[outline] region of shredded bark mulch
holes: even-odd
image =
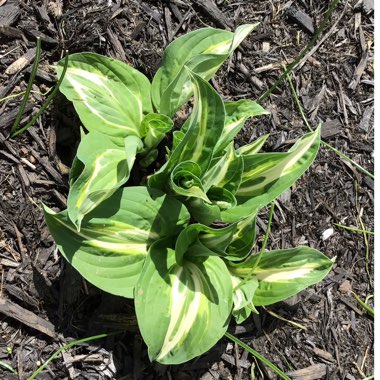
[[[77,339],[112,331],[124,332],[76,346],[63,352],[39,375],[38,379],[235,379],[277,379],[275,374],[245,351],[224,339],[205,355],[179,366],[165,366],[149,362],[145,346],[139,334],[132,301],[109,295],[88,284],[61,257],[45,224],[41,208],[41,202],[57,210],[65,208],[68,174],[78,141],[79,121],[71,105],[60,94],[32,128],[15,139],[8,138],[22,97],[9,97],[25,90],[36,52],[36,37],[41,37],[43,52],[32,95],[25,110],[21,126],[25,124],[44,102],[46,91],[56,83],[53,66],[68,49],[70,53],[92,51],[119,59],[133,66],[152,78],[161,60],[164,47],[178,36],[200,27],[211,26],[233,30],[242,23],[260,22],[260,26],[222,67],[211,84],[227,99],[259,98],[283,72],[283,65],[289,64],[310,40],[320,24],[329,5],[327,1],[306,1],[142,0],[94,0],[61,1],[0,0],[0,264],[1,276],[0,299],[0,378],[5,379],[26,379],[59,348]],[[299,296],[264,309],[241,325],[231,323],[230,331],[279,367],[293,379],[360,379],[373,374],[373,320],[352,296],[352,290],[363,300],[373,294],[373,237],[337,227],[335,223],[373,231],[373,180],[323,146],[314,164],[300,180],[277,200],[269,248],[287,248],[302,244],[317,248],[335,260],[333,270],[323,282],[302,292]],[[373,38],[374,20],[373,1],[341,1],[315,49],[301,61],[292,74],[301,103],[313,128],[321,123],[324,140],[373,173],[373,120],[374,98]],[[296,138],[307,132],[298,111],[288,83],[284,82],[263,104],[272,114],[249,121],[236,142],[248,142],[265,133],[272,134],[264,151],[286,150]],[[264,209],[258,221],[259,244],[265,231],[267,214]],[[297,322],[305,328],[296,327],[287,321]]]

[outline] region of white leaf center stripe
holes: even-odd
[[[171,300],[170,321],[162,346],[162,348],[156,360],[160,360],[167,356],[172,350],[176,348],[179,343],[185,340],[198,315],[201,302],[202,283],[201,279],[202,275],[196,265],[190,263],[186,263],[188,275],[192,275],[190,279],[186,276],[186,282],[184,286],[181,282],[181,275],[184,269],[180,266],[174,274],[173,272],[174,280],[172,285]],[[190,293],[189,289],[193,289]],[[189,297],[191,300],[189,303]]]
[[[103,167],[112,165],[110,162],[110,158],[116,161],[119,161],[125,157],[124,151],[119,151],[115,149],[109,149],[97,157],[94,169],[91,175],[88,179],[87,182],[81,191],[76,203],[76,205],[79,209],[86,198],[89,192],[91,185],[101,171]]]
[[[244,294],[242,290],[238,289],[239,290],[234,290],[233,296],[234,300],[234,304],[233,311],[238,311],[240,308],[241,310],[241,304],[243,303],[244,299]]]
[[[245,115],[242,117],[235,120],[237,121],[234,121],[232,120],[225,124],[222,137],[223,137],[229,133],[237,127],[247,118],[249,118]]]
[[[137,243],[112,242],[108,242],[99,240],[90,234],[86,235],[85,232],[92,232],[93,235],[93,230],[87,230],[86,228],[82,228],[80,232],[79,232],[73,227],[65,223],[61,220],[57,218],[56,221],[71,231],[77,236],[84,240],[82,244],[115,252],[125,253],[132,254],[145,254],[147,250],[147,243],[135,242]],[[141,238],[144,233],[149,236],[149,232],[137,229],[132,229],[128,231],[129,240],[134,237],[137,238]],[[117,240],[115,235],[106,236],[105,231],[102,231],[102,238],[107,237],[111,239]],[[125,241],[127,238],[125,236]]]
[[[288,160],[281,160],[277,165],[275,164],[270,168],[268,174],[268,166],[270,166],[270,162],[263,164],[259,168],[255,168],[249,172],[244,174],[245,183],[242,184],[237,193],[238,196],[250,195],[257,189],[261,189],[273,181],[281,178],[292,172],[294,166],[309,150],[312,145],[318,137],[318,133],[314,133],[309,140],[305,140],[301,150],[290,152]],[[246,186],[253,180],[259,178],[260,172],[266,174],[262,181],[250,186]]]
[[[136,130],[126,125],[113,122],[103,116],[95,106],[91,105],[91,98],[88,94],[88,87],[83,85],[72,76],[75,75],[88,79],[90,81],[95,82],[99,86],[114,100],[114,104],[118,106],[119,101],[112,92],[111,90],[102,79],[100,75],[83,70],[71,68],[68,73],[67,78],[74,88],[79,95],[81,101],[83,101],[87,108],[106,124],[108,124],[120,128],[122,128],[136,134]],[[141,113],[141,106],[139,111]],[[122,111],[121,106],[120,109]]]
[[[320,267],[320,263],[309,263],[298,267],[282,268],[273,268],[269,270],[263,270],[263,272],[257,271],[256,275],[257,279],[266,282],[271,282],[271,283],[283,281],[291,281],[298,278],[302,278],[307,277],[310,272],[319,267]]]
[[[282,176],[283,175],[285,175],[289,173],[292,169],[292,168],[303,155],[307,153],[311,146],[316,140],[318,138],[318,134],[314,134],[311,139],[309,139],[308,143],[304,145],[302,149],[292,156],[292,157],[286,164],[283,170]]]
[[[196,96],[196,103],[194,104],[194,108],[199,107],[197,118],[197,123],[199,127],[198,136],[195,142],[195,147],[192,154],[191,161],[198,162],[203,153],[206,148],[205,143],[206,132],[207,122],[207,118],[203,124],[203,119],[202,114],[208,115],[208,108],[206,102],[202,102]],[[197,90],[200,97],[200,90],[199,85],[197,85]]]
[[[232,34],[226,40],[221,42],[217,44],[212,45],[207,49],[203,52],[206,54],[208,53],[217,54],[223,55],[228,54],[231,45],[232,39]]]

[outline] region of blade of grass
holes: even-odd
[[[226,337],[250,353],[271,369],[282,379],[287,380],[291,380],[289,377],[276,366],[271,362],[255,350],[234,336],[228,332],[226,332],[225,335]]]
[[[17,371],[14,369],[8,364],[2,361],[0,361],[0,367],[2,367],[7,370],[15,374],[17,374]]]
[[[372,278],[369,271],[369,256],[370,250],[368,241],[367,232],[361,217],[361,213],[359,209],[358,202],[358,198],[357,183],[355,180],[356,198],[356,207],[358,214],[358,219],[361,226],[364,241],[366,249],[365,263],[366,267],[366,271],[369,278],[370,282],[372,282]],[[287,74],[287,78],[294,98],[298,109],[303,120],[305,124],[310,131],[313,131],[307,119],[302,107],[296,91],[291,78],[289,74]],[[327,143],[322,140],[321,139],[321,143],[337,154],[341,157],[349,162],[353,165],[357,167],[363,173],[374,179],[374,175],[362,167],[347,156]]]
[[[373,317],[374,317],[374,309],[366,303],[362,301],[356,293],[352,291],[352,293],[357,302]]]
[[[360,165],[358,164],[349,157],[340,151],[329,144],[322,140],[321,139],[321,144],[323,145],[335,153],[342,158],[349,162],[357,168],[357,169],[365,174],[370,177],[374,179],[374,175],[365,169]],[[308,129],[312,132],[313,130],[310,125],[303,110],[302,106],[300,102],[297,94],[292,80],[289,74],[285,72],[294,98],[298,109],[303,120]]]
[[[273,311],[266,309],[268,308],[263,307],[264,310],[269,314],[278,319],[288,323],[296,327],[306,331],[308,329],[303,325],[301,324],[287,319],[278,314]]]
[[[260,103],[267,98],[268,98],[271,93],[283,82],[286,77],[301,60],[315,44],[319,37],[326,27],[329,20],[334,10],[338,4],[340,0],[333,0],[330,4],[325,16],[320,26],[313,37],[306,46],[299,54],[292,63],[287,66],[285,71],[267,91],[262,95],[258,98],[257,102]]]
[[[11,99],[16,98],[25,94],[26,92],[27,91],[23,91],[21,92],[16,94],[12,94],[0,99],[0,103]],[[31,90],[30,93],[34,93],[42,96],[46,96],[50,91],[51,90],[50,88],[47,92],[43,93],[39,92],[40,91],[35,91]]]
[[[56,85],[53,89],[52,91],[45,102],[40,109],[24,127],[12,133],[11,134],[12,139],[13,138],[22,133],[33,125],[41,114],[43,113],[50,104],[53,99],[58,91],[61,84],[64,78],[68,65],[68,51],[66,51],[65,54],[65,58],[63,70],[59,79]]]
[[[274,351],[276,351],[280,358],[283,364],[287,366],[290,371],[294,371],[295,369],[289,362],[285,356],[276,346],[272,341],[269,335],[263,330],[263,332],[264,334]]]
[[[266,248],[270,232],[271,228],[272,220],[274,212],[275,203],[273,200],[271,203],[271,206],[269,214],[268,222],[264,237],[263,243],[260,251],[258,255],[257,254],[257,259],[256,259],[252,269],[251,268],[251,273],[253,273],[259,263],[264,252]]]
[[[372,277],[369,270],[369,261],[370,249],[367,234],[363,232],[363,238],[365,246],[366,251],[365,256],[365,264],[366,272],[368,276],[370,283],[372,283]],[[355,197],[356,209],[358,214],[357,218],[363,230],[366,230],[365,226],[362,219],[362,209],[359,208],[358,193],[358,183],[359,182],[355,181]]]
[[[119,334],[122,332],[118,331],[116,332],[99,334],[99,335],[92,336],[77,340],[69,343],[65,345],[53,353],[46,362],[44,362],[28,379],[28,380],[32,380],[36,378],[38,374],[42,371],[56,358],[64,351],[74,346],[79,344],[88,342]]]
[[[367,230],[359,229],[354,227],[350,227],[345,225],[342,225],[338,223],[332,223],[336,226],[350,231],[361,233],[363,233],[369,235],[375,235],[375,233]]]
[[[37,71],[41,53],[41,41],[39,37],[37,37],[36,55],[35,58],[32,68],[30,77],[27,86],[26,90],[20,106],[19,111],[13,124],[11,128],[10,134],[12,135],[15,132],[19,125],[28,100]]]

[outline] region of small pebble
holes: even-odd
[[[333,235],[334,231],[334,229],[332,228],[330,228],[326,230],[322,233],[322,240],[324,241],[331,237]]]

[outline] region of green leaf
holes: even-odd
[[[186,66],[207,81],[211,78],[222,64],[233,52],[242,41],[258,24],[248,24],[240,26],[236,29],[235,33],[218,29],[210,28],[204,28],[189,33],[178,38],[168,45],[164,52],[163,62],[156,74],[152,83],[152,99],[156,110],[170,117],[184,104],[188,101],[192,94],[192,87],[188,74],[184,68]]]
[[[226,101],[224,102],[226,114],[225,118],[225,122],[223,132],[219,140],[215,149],[216,152],[222,152],[233,140],[243,127],[246,120],[251,117],[269,114],[269,112],[267,111],[257,103],[251,100],[242,99],[238,101]]]
[[[202,199],[207,203],[211,203],[203,189],[202,183],[199,177],[201,170],[198,164],[190,161],[186,161],[177,165],[171,174],[171,187],[175,194],[186,197],[194,197]]]
[[[135,291],[135,306],[139,327],[144,340],[147,345],[150,359],[155,360],[163,364],[179,364],[198,356],[207,351],[221,339],[227,329],[232,307],[232,285],[228,271],[222,259],[218,257],[211,257],[184,262],[182,266],[176,263],[174,250],[166,247],[165,242],[157,242],[151,248]]]
[[[173,132],[173,140],[172,151],[174,151],[177,147],[179,144],[183,139],[185,135],[185,134],[182,130],[178,130]]]
[[[262,147],[270,135],[271,134],[267,134],[262,136],[250,143],[241,147],[235,151],[239,154],[244,155],[252,155],[258,152]]]
[[[203,197],[202,188],[194,186],[193,197],[181,200],[185,204],[194,220],[200,223],[207,225],[220,220],[220,211],[236,205],[236,199],[232,193],[225,189],[216,187],[212,187]]]
[[[176,150],[180,154],[179,159],[179,163],[186,160],[195,162],[201,167],[201,173],[205,172],[209,166],[215,146],[222,132],[225,112],[223,102],[219,94],[215,91],[211,85],[204,80],[198,75],[189,71],[194,90],[194,108],[190,118],[189,125],[186,134]],[[172,156],[176,155],[175,151]]]
[[[167,162],[160,170],[150,177],[148,186],[163,189],[168,181],[170,174],[177,165],[185,161],[191,161],[197,164],[201,170],[200,175],[202,175],[208,168],[211,161],[215,145],[223,129],[224,117],[224,108],[223,101],[215,90],[197,74],[189,73],[194,87],[195,104],[186,133],[171,154]]]
[[[256,212],[261,208],[268,204],[294,183],[308,168],[312,163],[317,154],[320,143],[320,127],[315,132],[309,133],[302,137],[288,152],[282,153],[258,153],[251,155],[243,156],[244,160],[244,170],[240,187],[236,194],[238,205],[234,208],[222,212],[222,220],[226,222],[230,222]]]
[[[236,198],[231,192],[224,188],[216,187],[211,187],[209,191],[208,190],[207,195],[211,202],[212,203],[218,206],[220,210],[225,210],[233,207],[236,206]]]
[[[241,324],[242,323],[246,320],[248,319],[252,312],[252,309],[248,306],[246,306],[238,310],[232,312],[233,317],[234,317],[237,324]]]
[[[226,256],[225,252],[237,228],[236,224],[232,224],[223,228],[214,228],[201,224],[192,224],[183,229],[177,239],[175,249],[177,263],[182,265],[185,255],[188,255],[188,259],[198,256],[209,256],[213,255],[222,257]]]
[[[139,164],[141,167],[146,168],[152,164],[157,159],[158,155],[158,150],[156,149],[152,149],[147,153],[140,159]]]
[[[248,318],[254,308],[252,304],[253,297],[255,292],[259,285],[258,280],[254,277],[243,283],[241,279],[238,277],[231,275],[231,277],[234,289],[233,292],[233,299],[234,305],[233,309],[232,314],[235,318],[237,324],[241,323]]]
[[[228,246],[226,250],[226,258],[231,261],[236,261],[245,259],[251,252],[252,248],[253,248],[256,236],[256,214],[252,214],[247,217],[242,219],[235,223],[236,225],[236,229]]]
[[[204,175],[202,179],[206,191],[213,186],[217,187],[221,187],[229,191],[233,194],[235,194],[239,187],[241,182],[244,166],[244,162],[241,156],[236,154],[233,144],[232,142],[226,149],[225,153],[222,157],[214,158],[211,163],[208,171]]]
[[[76,162],[74,169],[75,173],[71,178],[77,177],[71,184],[70,190],[67,201],[69,217],[79,230],[83,217],[95,208],[99,204],[110,196],[123,184],[128,180],[138,150],[142,149],[142,143],[139,137],[134,136],[130,136],[124,139],[124,146],[121,147],[117,145],[107,136],[97,132],[91,132],[83,137],[79,145]],[[84,167],[80,175],[78,166]],[[83,165],[79,165],[79,161]]]
[[[74,183],[78,178],[83,171],[85,166],[84,165],[78,158],[79,157],[75,156],[73,161],[71,167],[69,175],[69,183],[70,189]]]
[[[243,278],[251,275],[258,280],[259,284],[253,298],[253,305],[258,306],[269,305],[288,298],[309,286],[319,282],[328,274],[334,262],[328,258],[319,251],[309,247],[299,246],[301,247],[283,250],[276,250],[264,253],[260,261],[252,273],[252,268],[256,260],[256,255],[252,256],[246,262],[229,266],[230,272],[234,275]]]
[[[85,128],[91,131],[97,131],[107,135],[124,138],[130,135],[139,136],[139,128],[145,114],[152,112],[151,95],[151,85],[148,79],[140,72],[120,61],[93,53],[79,53],[70,55],[67,71],[60,88],[61,92],[72,102]],[[60,60],[56,66],[57,76],[61,74],[64,64],[64,60]]]
[[[56,213],[44,205],[46,223],[59,249],[63,255],[81,274],[87,280],[101,289],[116,295],[133,298],[133,290],[141,271],[149,248],[152,243],[160,239],[170,237],[176,237],[189,221],[189,215],[186,209],[176,200],[154,189],[148,189],[144,187],[128,187],[117,191],[84,218],[80,232],[76,228],[69,219],[66,211]]]
[[[255,236],[255,215],[222,227],[212,227],[201,224],[192,224],[183,229],[176,242],[175,250],[177,263],[182,264],[185,254],[195,257],[204,255],[208,256],[215,255],[230,261],[240,261],[244,259],[250,254],[253,244]]]
[[[148,113],[144,118],[140,126],[140,136],[143,138],[144,148],[148,150],[153,148],[157,146],[167,133],[172,129],[173,125],[173,121],[168,117],[164,115],[153,113]]]
[[[199,223],[206,224],[204,225],[209,225],[216,221],[221,220],[221,216],[220,209],[216,204],[210,204],[206,203],[203,199],[197,198],[190,198],[184,202],[187,208],[190,212],[193,219]]]

